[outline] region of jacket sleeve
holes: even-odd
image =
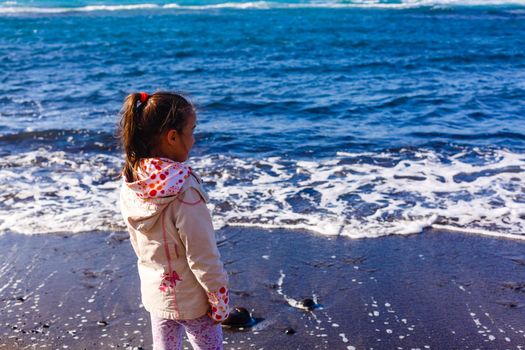
[[[216,321],[222,321],[228,317],[229,311],[228,279],[226,271],[224,269],[216,243],[215,233],[213,227],[211,217],[205,202],[197,190],[190,186],[179,198],[180,204],[177,215],[176,224],[181,240],[185,247],[186,257],[190,268],[197,279],[206,292],[211,307],[210,316]]]

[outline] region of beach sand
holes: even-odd
[[[264,319],[253,328],[241,331],[225,330],[225,349],[517,349],[525,343],[525,244],[518,241],[431,230],[416,235],[354,240],[342,237],[326,237],[303,232],[230,227],[218,231],[220,249],[230,277],[232,304],[250,309],[254,317]],[[0,349],[28,348],[79,349],[139,348],[152,349],[148,314],[141,306],[135,256],[125,235],[96,232],[76,235],[42,235],[30,236],[6,233],[0,236]],[[296,302],[310,297],[323,306],[310,311],[295,307]]]

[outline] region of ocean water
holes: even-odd
[[[121,155],[115,133],[121,103],[128,93],[138,91],[175,90],[187,94],[198,108],[197,142],[189,162],[206,180],[216,227],[235,225],[306,229],[329,235],[361,237],[416,233],[429,226],[520,238],[525,238],[525,1],[415,0],[391,1],[283,1],[225,2],[220,0],[164,1],[1,1],[0,7],[0,230],[26,234],[124,229],[117,204]]]

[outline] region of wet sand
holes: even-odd
[[[525,349],[525,246],[523,242],[432,230],[406,237],[393,236],[376,239],[351,240],[343,237],[324,237],[302,232],[237,228],[219,230],[220,249],[231,279],[232,303],[252,310],[253,316],[265,319],[252,329],[241,331],[225,330],[225,349]],[[148,314],[140,305],[139,288],[134,255],[128,240],[122,238],[123,234],[98,233],[71,235],[27,236],[7,233],[0,236],[0,349],[33,348],[71,349],[152,348]],[[311,312],[295,306],[303,298],[312,298],[323,306]]]

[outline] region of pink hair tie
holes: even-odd
[[[149,96],[146,92],[141,92],[140,95],[140,101],[141,103],[145,103],[147,100]]]

